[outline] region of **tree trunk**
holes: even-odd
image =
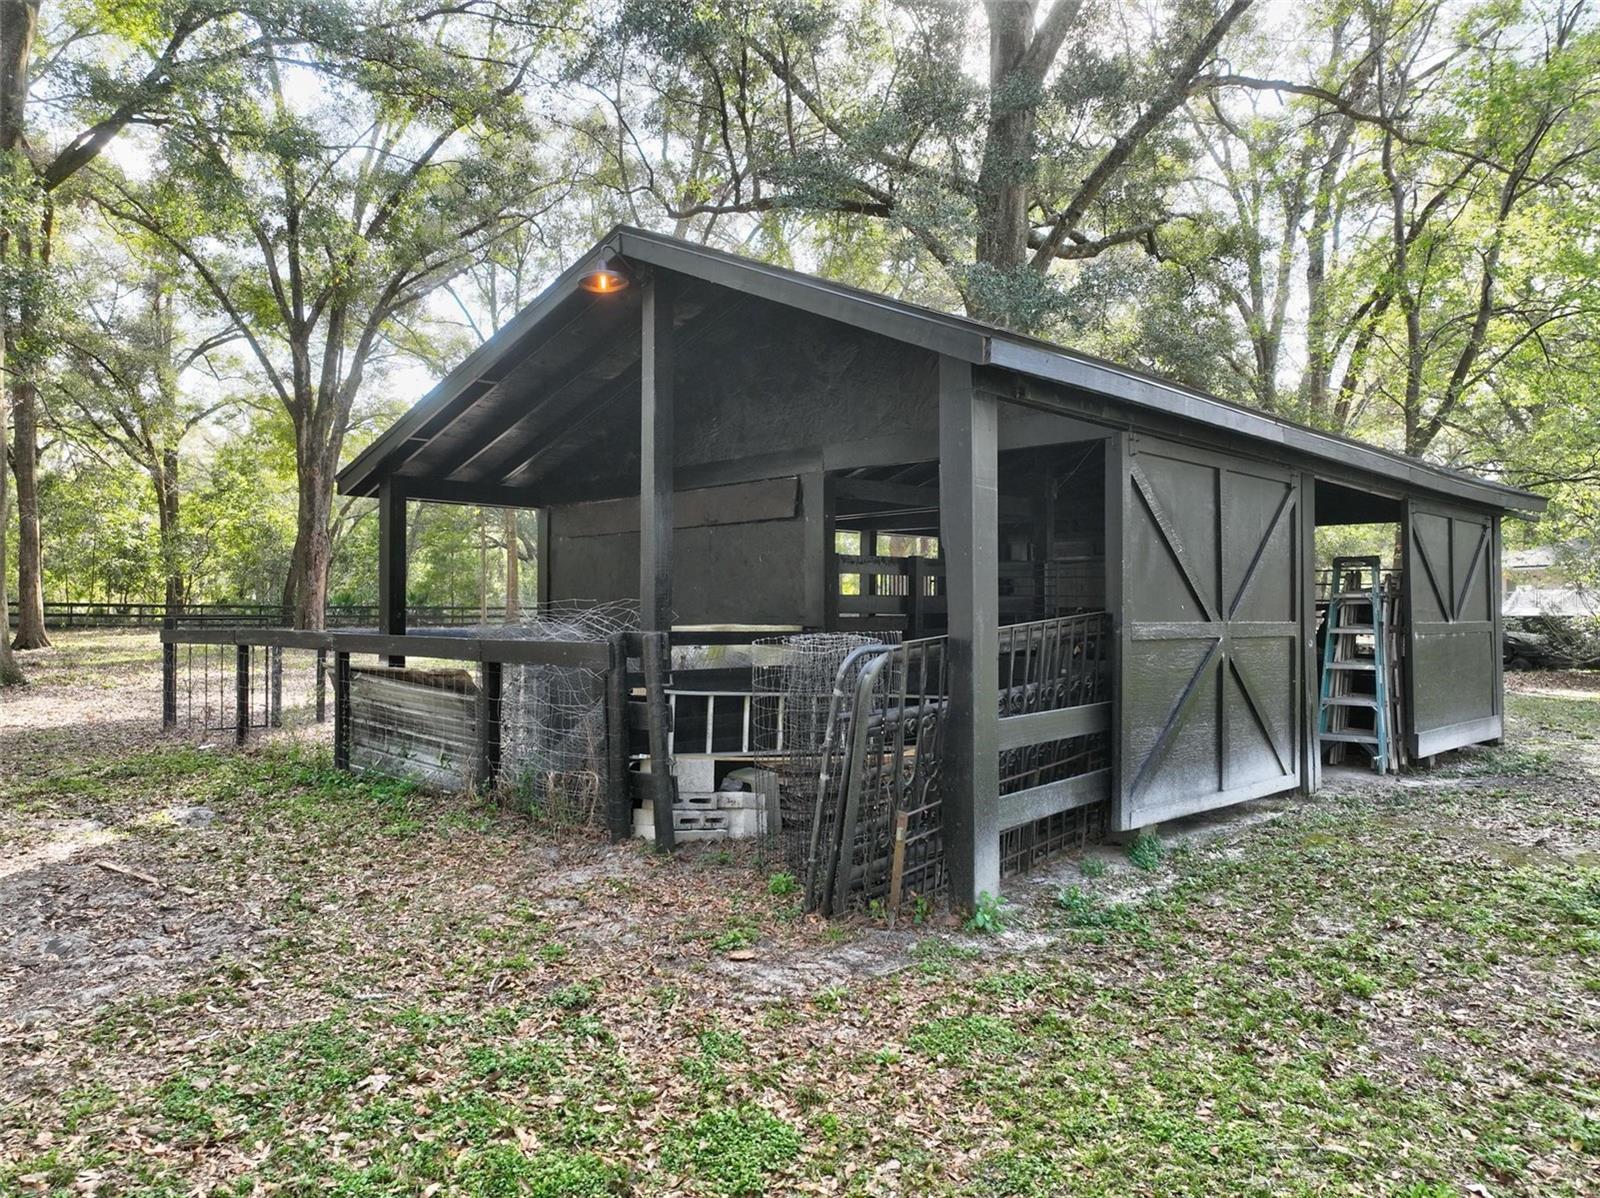
[[[13,381],[14,431],[12,462],[17,488],[18,536],[18,624],[13,646],[19,649],[49,648],[50,642],[44,623],[42,577],[42,557],[39,518],[38,471],[37,393],[32,380],[18,378]]]
[[[990,104],[978,184],[978,222],[974,260],[1003,274],[1022,267],[1027,259],[1029,190],[1034,170],[1034,133],[1038,98],[1037,91],[1025,78],[1021,66],[1033,36],[1035,5],[1027,0],[994,0],[986,5],[990,35]],[[979,297],[973,315],[992,317]]]
[[[0,686],[20,685],[24,680],[10,644],[9,593],[7,579],[7,544],[9,520],[9,479],[6,466],[9,422],[9,403],[5,382],[3,338],[0,338]]]
[[[505,570],[505,621],[509,623],[517,621],[520,615],[519,539],[517,529],[517,513],[515,509],[509,508],[503,510],[503,533],[506,551]]]
[[[1308,249],[1305,272],[1307,294],[1306,345],[1306,363],[1301,384],[1301,402],[1306,414],[1315,424],[1324,425],[1328,414],[1328,387],[1332,364],[1328,348],[1328,299],[1326,285],[1328,222],[1328,206],[1320,195],[1307,242]]]
[[[186,579],[183,571],[179,541],[180,525],[179,492],[179,459],[176,449],[167,449],[161,455],[159,467],[151,472],[157,502],[158,524],[165,580],[165,601],[168,614],[180,613],[186,600]]]
[[[18,535],[18,629],[15,645],[19,648],[38,648],[50,645],[44,628],[38,516],[37,471],[38,452],[36,395],[30,372],[15,350],[32,342],[30,325],[36,317],[35,304],[25,288],[17,313],[18,328],[5,328],[5,353],[14,372],[10,382],[14,427],[12,463],[17,482]],[[0,0],[0,154],[12,159],[25,153],[23,122],[29,86],[31,52],[37,33],[39,5],[31,0]],[[17,227],[0,226],[0,260],[23,276],[33,266],[33,212],[25,196],[14,196],[11,202],[22,214]],[[47,250],[51,224],[43,222],[40,250]],[[25,157],[19,166],[27,170]]]
[[[285,605],[292,608],[294,626],[299,629],[324,629],[327,588],[332,551],[330,527],[332,493],[330,472],[319,462],[302,460],[298,472],[298,498],[297,531],[289,578],[285,588]]]

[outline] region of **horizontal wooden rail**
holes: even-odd
[[[840,595],[837,600],[840,613],[891,614],[903,614],[912,601],[912,597],[901,595]],[[1036,605],[1036,597],[1028,595],[999,596],[999,609],[1003,614],[1030,613]],[[920,607],[927,614],[944,614],[947,610],[948,602],[945,596],[924,596]]]
[[[918,571],[929,577],[943,577],[946,571],[944,559],[930,558],[838,555],[835,560],[837,571],[843,575],[865,574],[886,577],[905,576]],[[999,562],[997,569],[999,577],[1028,577],[1035,572],[1040,563],[1032,561]],[[912,562],[920,563],[919,567],[913,567]]]
[[[999,825],[1002,833],[1066,811],[1089,805],[1110,798],[1111,772],[1107,767],[1090,772],[999,796]]]
[[[208,629],[172,628],[160,630],[163,644],[244,645],[392,656],[403,656],[462,661],[604,669],[609,663],[609,650],[604,642],[539,641],[459,636],[401,635],[354,632],[241,627]]]
[[[998,747],[1002,752],[1110,730],[1111,721],[1111,705],[1108,701],[1000,718]]]

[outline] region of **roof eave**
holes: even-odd
[[[853,289],[848,291],[819,278],[771,268],[762,263],[703,249],[692,244],[623,226],[614,231],[620,255],[629,260],[639,261],[827,318],[934,352],[981,365],[990,362],[991,337],[959,321],[947,319],[934,312],[909,312],[889,300],[877,299]]]
[[[335,475],[339,494],[358,496],[375,494],[382,465],[398,449],[406,444],[413,434],[458,397],[574,293],[580,286],[580,279],[607,255],[620,253],[618,226],[608,233],[495,334],[481,344]]]
[[[1545,497],[1457,472],[1220,401],[1133,371],[1119,369],[1112,365],[997,337],[991,347],[991,365],[1106,396],[1134,407],[1162,412],[1241,433],[1316,458],[1333,461],[1416,488],[1449,495],[1481,505],[1535,515],[1544,512],[1548,502]]]

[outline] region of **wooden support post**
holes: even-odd
[[[670,668],[670,641],[667,632],[643,632],[641,655],[646,689],[655,845],[657,852],[670,852],[674,847],[673,812],[677,790],[672,771],[672,758],[669,748],[670,710],[666,692]]]
[[[1111,726],[1108,741],[1112,786],[1112,800],[1109,826],[1115,827],[1121,816],[1120,808],[1125,792],[1122,769],[1124,759],[1123,692],[1122,666],[1126,659],[1127,629],[1123,616],[1126,574],[1130,565],[1123,554],[1125,502],[1130,468],[1128,433],[1114,432],[1103,440],[1103,518],[1104,524],[1103,577],[1107,622],[1107,641],[1103,649],[1105,677],[1111,709]]]
[[[501,760],[501,723],[503,666],[499,661],[483,661],[480,666],[481,672],[477,703],[478,741],[477,784],[480,791],[491,792],[498,783]]]
[[[553,546],[550,529],[550,513],[548,507],[534,510],[535,539],[533,564],[535,575],[535,597],[538,611],[541,615],[548,609],[551,593]]]
[[[326,674],[328,654],[326,649],[317,649],[316,654],[315,708],[315,721],[320,724],[326,722]]]
[[[607,829],[613,840],[622,840],[632,833],[632,805],[628,774],[629,744],[627,666],[627,635],[619,632],[608,639],[609,659],[606,675],[606,718],[607,738],[606,755]]]
[[[940,514],[941,555],[945,561],[948,628],[949,723],[945,732],[943,822],[945,851],[954,903],[972,909],[984,893],[998,897],[1000,880],[998,730],[998,400],[974,391],[971,363],[942,356],[939,361]]]
[[[641,354],[640,628],[645,632],[670,631],[673,612],[672,560],[674,515],[673,511],[674,425],[673,299],[670,282],[662,275],[644,282],[642,307]]]
[[[804,625],[817,630],[830,630],[837,626],[839,581],[834,540],[834,520],[831,482],[825,473],[819,470],[801,474],[801,507],[804,524]]]
[[[162,726],[164,731],[175,730],[177,723],[177,674],[178,646],[173,643],[163,643],[162,648]],[[176,622],[169,615],[164,622],[165,628],[172,629]],[[2,636],[5,630],[0,630]]]
[[[908,558],[908,572],[907,576],[908,598],[907,602],[908,622],[907,637],[912,640],[926,636],[926,602],[927,598],[928,560],[919,555]]]
[[[1497,513],[1490,518],[1489,535],[1489,556],[1482,568],[1488,572],[1490,592],[1490,614],[1493,627],[1493,636],[1491,649],[1493,665],[1493,714],[1500,718],[1503,732],[1505,724],[1504,691],[1504,656],[1505,636],[1504,621],[1502,516]],[[1391,740],[1404,744],[1404,735],[1401,729],[1391,729]],[[1501,744],[1503,738],[1497,737],[1487,743],[1497,746]]]
[[[350,656],[348,652],[336,651],[334,671],[334,758],[335,768],[349,771],[351,763],[351,679]]]
[[[1321,758],[1319,730],[1321,665],[1316,649],[1316,628],[1315,475],[1307,470],[1299,475],[1299,518],[1296,528],[1296,546],[1300,566],[1297,579],[1297,618],[1299,622],[1302,716],[1301,721],[1300,794],[1313,794],[1320,786]],[[1390,741],[1396,747],[1402,742],[1397,730],[1390,729]]]
[[[241,745],[245,743],[248,735],[250,715],[250,667],[251,647],[247,644],[236,645],[235,732],[235,742]]]
[[[874,528],[869,526],[859,529],[860,544],[859,549],[860,556],[874,558],[878,557],[878,531]],[[862,595],[877,596],[883,593],[880,574],[872,573],[863,573],[861,577],[861,591]]]
[[[378,501],[379,537],[378,632],[391,635],[405,635],[407,622],[406,601],[407,572],[406,567],[406,497],[394,481],[386,478],[380,484]],[[394,655],[387,658],[389,666],[404,666],[405,656]]]

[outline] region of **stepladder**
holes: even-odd
[[[1389,773],[1397,764],[1393,750],[1393,710],[1388,692],[1392,683],[1389,659],[1392,647],[1386,624],[1387,597],[1384,591],[1380,559],[1373,556],[1334,558],[1323,649],[1318,730],[1319,742],[1333,763],[1342,761],[1350,745],[1365,749],[1376,772]]]

